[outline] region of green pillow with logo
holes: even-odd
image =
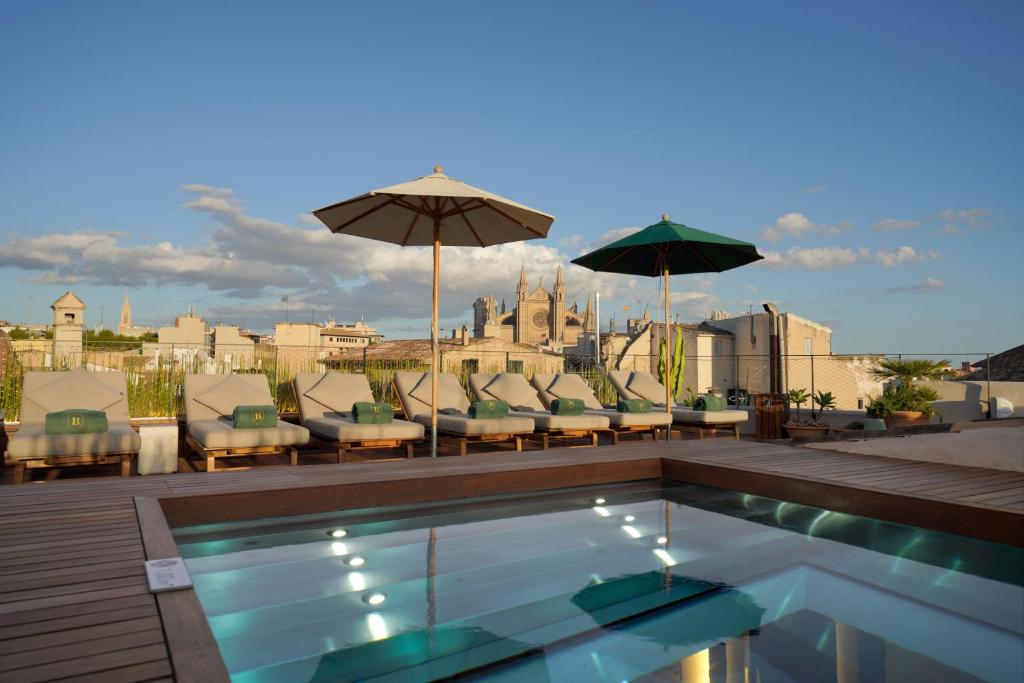
[[[96,433],[108,432],[109,426],[105,412],[96,410],[78,409],[68,409],[52,413],[48,413],[45,417],[44,433],[48,435],[62,435]]]
[[[643,398],[635,398],[633,399],[627,399],[619,400],[617,404],[617,411],[621,413],[637,413],[642,414],[651,412],[651,402]]]
[[[394,412],[392,406],[386,403],[368,402],[355,402],[352,407],[352,417],[354,422],[358,424],[389,424],[393,422]]]
[[[276,410],[273,405],[253,405],[251,406],[236,406],[233,411],[232,416],[232,420],[234,428],[239,429],[255,429],[276,427],[278,418]]]
[[[583,414],[585,406],[583,400],[574,398],[556,398],[551,402],[550,411],[552,415],[569,416],[578,416]]]
[[[507,416],[510,407],[506,401],[497,400],[493,400],[475,401],[470,405],[468,414],[470,418],[479,419],[497,419]]]

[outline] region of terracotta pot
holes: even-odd
[[[887,429],[922,424],[928,424],[931,417],[920,411],[893,411],[892,416],[884,418]]]
[[[812,438],[824,436],[829,430],[829,426],[799,426],[788,424],[784,426],[791,438]]]

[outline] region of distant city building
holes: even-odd
[[[512,342],[496,337],[470,337],[468,327],[452,330],[452,337],[438,340],[443,371],[466,375],[477,372],[553,373],[562,372],[564,368],[564,357],[559,353],[533,345]],[[419,363],[425,366],[430,364],[432,356],[430,339],[388,340],[362,349],[348,349],[326,359],[322,362],[328,366],[339,366],[342,362],[379,361],[403,361]]]
[[[302,359],[320,359],[336,355],[346,350],[365,348],[383,341],[383,336],[374,328],[360,321],[351,324],[339,323],[333,319],[321,323],[276,323],[273,341],[279,358],[283,357],[297,360]]]
[[[73,292],[67,291],[50,306],[53,312],[53,333],[51,357],[51,364],[56,367],[78,367],[82,361],[85,304]]]
[[[154,332],[153,328],[136,326],[133,323],[131,305],[127,293],[123,301],[120,313],[119,322],[117,329],[117,334],[122,336],[131,337],[139,337]]]
[[[506,341],[547,347],[560,351],[563,347],[575,345],[579,336],[596,328],[596,322],[589,297],[584,311],[580,312],[576,303],[567,308],[566,289],[561,267],[557,269],[554,287],[551,291],[544,288],[542,281],[531,291],[528,286],[525,266],[523,266],[516,290],[515,307],[507,311],[503,300],[499,312],[496,298],[492,296],[478,298],[473,305],[474,318],[473,337],[478,338],[495,337]]]

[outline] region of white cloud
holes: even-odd
[[[784,252],[772,251],[763,252],[764,258],[763,262],[767,267],[777,270],[830,270],[849,266],[868,260],[871,256],[871,250],[866,248],[855,249],[839,247],[824,247],[810,248],[792,247]]]
[[[801,240],[811,234],[836,236],[853,225],[847,221],[833,226],[814,223],[804,214],[796,212],[791,212],[778,218],[773,225],[767,225],[762,228],[761,237],[769,241],[779,241],[786,237],[794,237]]]
[[[238,304],[222,304],[209,312],[225,319],[236,313],[245,324],[266,326],[283,316],[278,295],[289,293],[291,311],[323,311],[347,319],[364,315],[380,319],[429,317],[432,262],[429,248],[405,247],[331,233],[317,222],[311,227],[293,226],[249,216],[232,189],[191,183],[181,188],[195,196],[184,205],[213,219],[207,239],[201,244],[187,247],[169,242],[128,244],[124,232],[75,231],[31,237],[18,235],[0,243],[0,267],[27,271],[34,282],[118,286],[172,285],[201,286],[239,300]],[[441,315],[444,320],[467,320],[473,299],[481,295],[506,296],[510,305],[521,266],[525,264],[533,287],[541,275],[549,288],[559,264],[564,267],[568,302],[578,301],[581,307],[595,290],[610,300],[619,295],[657,299],[657,280],[594,272],[569,264],[571,257],[550,242],[519,242],[488,248],[441,248]],[[302,225],[310,221],[300,216],[297,220]]]
[[[915,229],[921,225],[920,221],[912,220],[904,220],[888,217],[880,220],[875,224],[876,229],[884,231],[902,231]]]
[[[936,278],[926,277],[921,281],[914,284],[883,288],[883,292],[891,294],[910,293],[922,294],[935,292],[944,288],[945,284]]]
[[[909,246],[901,246],[891,250],[879,249],[876,253],[875,257],[878,263],[888,268],[895,267],[901,265],[928,260],[930,258],[937,258],[939,253],[932,251],[927,254],[918,253],[915,249]]]
[[[940,224],[936,234],[955,236],[963,235],[969,230],[979,230],[990,226],[991,210],[984,208],[974,208],[966,210],[945,209],[936,213],[931,219]]]

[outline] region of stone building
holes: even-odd
[[[84,314],[85,304],[74,294],[68,291],[54,302],[51,306],[53,313],[53,333],[51,359],[52,367],[78,367],[82,360],[84,328]]]
[[[566,289],[561,267],[557,270],[553,290],[545,289],[541,280],[532,291],[528,286],[525,265],[521,270],[516,292],[515,306],[507,311],[503,300],[499,311],[496,298],[491,296],[478,298],[473,305],[474,319],[473,338],[495,337],[509,342],[535,345],[558,351],[567,346],[574,346],[582,333],[595,330],[596,322],[589,298],[584,310],[579,312],[578,303],[568,307],[566,299]]]

